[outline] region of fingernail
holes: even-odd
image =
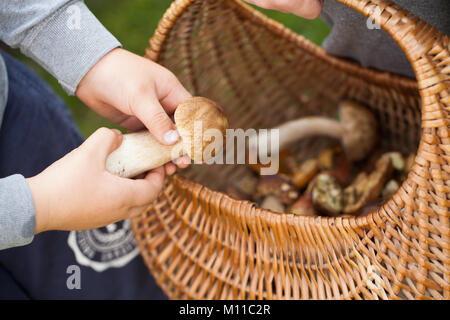
[[[122,135],[122,132],[120,130],[116,129],[111,129],[114,133],[118,135]]]
[[[186,164],[186,165],[191,164],[191,159],[187,156],[183,156],[181,157],[174,160],[173,159],[173,163],[177,165],[181,165]]]
[[[170,130],[165,133],[163,138],[165,143],[169,144],[173,144],[178,141],[179,137],[179,133],[175,130]]]

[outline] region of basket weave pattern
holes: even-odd
[[[450,299],[449,217],[450,189],[450,69],[449,38],[387,0],[338,0],[367,16],[381,11],[381,17],[373,17],[397,42],[406,54],[416,73],[417,81],[363,68],[357,64],[329,56],[320,48],[237,0],[177,0],[169,8],[150,42],[147,57],[171,69],[192,93],[213,99],[223,106],[233,128],[269,128],[291,119],[315,114],[334,116],[339,100],[349,99],[362,103],[372,110],[381,125],[382,145],[406,152],[417,152],[415,163],[407,179],[393,197],[375,212],[365,217],[348,218],[301,217],[290,214],[278,214],[257,208],[254,203],[233,200],[222,192],[227,184],[250,173],[243,165],[196,166],[166,181],[166,186],[157,200],[140,216],[133,220],[133,229],[144,260],[157,281],[171,299]],[[312,157],[322,148],[334,142],[323,138],[306,139],[295,146],[300,161]]]

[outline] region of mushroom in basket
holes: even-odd
[[[299,196],[299,194],[295,186],[289,178],[283,175],[273,175],[271,176],[262,176],[259,181],[256,187],[254,194],[254,199],[259,201],[261,204],[261,208],[271,210],[277,212],[284,212],[287,205],[293,204]]]
[[[382,191],[384,186],[391,176],[393,171],[392,159],[387,155],[382,157],[375,163],[375,169],[369,174],[362,172],[357,176],[350,186],[343,189],[332,175],[325,173],[319,175],[314,183],[312,190],[312,199],[315,207],[321,212],[330,216],[338,216],[342,214],[351,215],[355,215],[366,205],[371,202],[375,201]]]
[[[339,121],[326,117],[312,116],[290,121],[273,129],[279,129],[279,149],[282,150],[292,143],[302,138],[313,136],[326,136],[339,139],[344,149],[347,156],[350,161],[359,161],[365,158],[375,145],[377,141],[377,123],[374,115],[366,108],[352,101],[342,101],[339,107]],[[249,138],[249,150],[257,150],[259,146],[266,146],[271,144],[270,135],[255,135]]]

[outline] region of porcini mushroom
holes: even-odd
[[[256,186],[259,180],[252,175],[247,175],[233,182],[233,186],[250,197],[251,196],[252,196],[255,190]]]
[[[227,186],[226,191],[229,196],[237,200],[250,200],[254,194],[255,188],[258,182],[258,180],[252,175],[248,175],[236,180],[232,184]]]
[[[308,159],[303,162],[293,175],[292,179],[297,188],[301,189],[301,188],[305,187],[316,174],[318,172],[319,168],[318,160],[316,159]]]
[[[345,154],[340,145],[333,148],[323,150],[317,157],[319,169],[325,169],[321,173],[326,173],[334,177],[340,185],[344,187],[350,184],[353,178],[354,174],[354,167]]]
[[[388,155],[382,157],[376,162],[374,171],[369,174],[365,172],[361,172],[354,180],[351,185],[344,189],[337,181],[335,177],[328,173],[323,173],[318,176],[312,188],[312,193],[314,206],[321,212],[327,215],[334,216],[338,216],[343,214],[350,215],[354,215],[358,213],[362,207],[371,202],[376,201],[382,190],[386,182],[390,177],[393,170],[392,159]]]
[[[381,206],[386,202],[383,200],[378,200],[380,201],[373,202],[369,202],[359,209],[357,213],[349,215],[346,216],[350,217],[357,216],[359,217],[366,216],[373,212],[376,212],[380,206]]]
[[[291,207],[289,211],[289,212],[299,216],[316,216],[316,212],[315,211],[311,193],[309,192],[310,193],[306,193],[299,198]]]
[[[287,122],[274,129],[279,129],[279,149],[283,149],[291,143],[299,139],[312,136],[327,136],[339,139],[350,161],[358,161],[364,159],[374,146],[377,140],[377,125],[375,117],[369,110],[354,102],[350,101],[341,101],[339,108],[339,121],[327,117],[311,116]],[[270,135],[263,135],[259,136],[255,135],[249,139],[249,149],[256,149],[260,146],[265,145],[270,145]]]
[[[375,201],[382,191],[385,184],[391,176],[393,170],[392,159],[388,156],[382,156],[375,165],[374,171],[369,174],[364,173],[360,173],[353,183],[344,190],[346,204],[343,210],[345,214],[355,214],[365,205],[370,202]]]
[[[206,141],[204,134],[206,130],[213,129],[219,130],[224,138],[228,124],[227,118],[222,114],[222,108],[212,101],[206,98],[200,97],[193,97],[186,100],[178,106],[174,114],[175,125],[182,139],[172,146],[163,145],[153,137],[149,131],[145,131],[136,133],[124,134],[122,143],[118,149],[111,153],[107,160],[106,167],[109,172],[122,177],[133,177],[139,174],[161,166],[168,162],[186,154],[196,162],[202,162],[208,160],[204,158],[204,149],[212,143],[216,143],[217,149],[223,146],[223,141],[216,141],[212,142]],[[214,153],[209,154],[213,157]]]
[[[326,215],[331,216],[337,216],[341,214],[345,204],[344,201],[344,193],[342,188],[337,181],[336,178],[331,175],[326,173],[322,173],[316,177],[312,191],[312,200],[315,208],[320,212]]]
[[[285,207],[277,197],[272,195],[268,195],[270,196],[265,197],[262,202],[260,208],[261,206],[261,209],[271,210],[271,211],[279,213],[283,213],[285,211]]]
[[[285,205],[289,205],[293,203],[299,196],[298,192],[292,182],[288,177],[280,175],[273,175],[271,176],[262,176],[256,186],[254,197],[255,199],[259,199],[264,198],[270,195],[274,196],[279,199],[280,202]]]
[[[398,182],[394,179],[393,179],[389,181],[388,181],[384,187],[381,194],[382,198],[386,200],[391,198],[399,188],[400,186]]]
[[[327,148],[321,151],[317,157],[318,165],[320,169],[326,169],[324,170],[330,169],[334,167],[335,160],[335,156],[338,151],[340,151],[338,147],[333,147],[335,148]]]
[[[290,175],[297,169],[297,163],[294,157],[292,157],[290,150],[280,150],[278,159],[272,159],[272,161],[278,161],[274,163],[270,162],[267,164],[262,164],[258,162],[256,163],[249,163],[249,159],[247,157],[247,165],[255,172],[260,175],[261,175],[262,168],[269,168],[275,164],[279,168],[278,173]]]
[[[229,185],[226,189],[226,194],[230,197],[236,200],[240,200],[242,201],[246,200],[250,200],[250,199],[247,194],[246,194],[237,188],[233,186]]]
[[[403,171],[405,168],[405,159],[401,153],[399,152],[388,152],[383,155],[384,156],[390,157],[394,169],[398,171]]]

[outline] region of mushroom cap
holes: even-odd
[[[305,193],[292,205],[289,211],[289,212],[299,216],[317,216],[316,212],[314,208],[314,204],[312,200],[312,194],[310,193]]]
[[[281,213],[285,212],[285,207],[281,201],[275,196],[271,195],[270,195],[263,199],[263,201],[261,203],[260,208],[263,209],[273,211],[271,212]]]
[[[293,203],[297,199],[299,195],[297,190],[295,186],[289,177],[280,174],[278,175],[271,175],[261,176],[257,185],[256,186],[254,194],[254,198],[263,198],[270,195],[276,196],[282,204],[289,205]]]
[[[392,159],[388,155],[384,155],[376,162],[374,171],[372,171],[368,176],[366,172],[361,173],[356,177],[354,182],[344,190],[344,194],[346,201],[343,212],[347,214],[354,214],[364,205],[369,202],[376,201],[377,197],[382,191],[386,183],[386,181],[390,179],[393,171]]]
[[[366,108],[352,101],[342,101],[340,105],[340,122],[343,130],[342,143],[347,156],[352,161],[358,161],[363,159],[368,155],[375,145],[377,141],[377,124],[375,116]]]
[[[312,200],[316,209],[321,212],[329,216],[339,216],[342,211],[344,204],[344,195],[343,191],[341,187],[335,178],[331,175],[327,173],[321,173],[316,177],[312,191]]]
[[[182,139],[183,149],[188,155],[192,159],[196,162],[203,162],[209,159],[204,159],[204,149],[212,143],[214,143],[213,151],[217,151],[224,145],[225,134],[228,127],[228,121],[223,113],[223,109],[218,104],[211,100],[203,97],[193,97],[187,99],[178,106],[174,114],[174,118],[177,129]],[[207,131],[212,129],[218,130],[221,136],[221,141],[211,141]],[[215,156],[215,152],[207,155],[211,157]]]

